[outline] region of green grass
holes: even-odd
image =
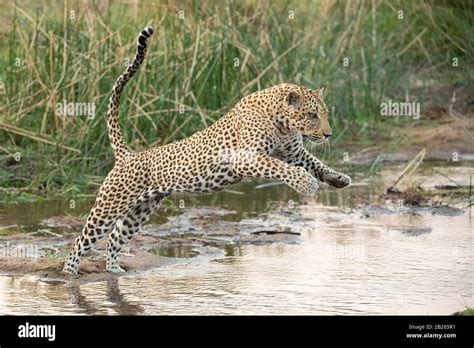
[[[466,307],[466,309],[460,312],[453,313],[455,314],[453,315],[464,316],[474,316],[474,308],[470,307]]]
[[[129,143],[137,150],[183,138],[211,123],[225,113],[245,94],[285,81],[300,83],[313,88],[325,85],[327,92],[327,102],[333,109],[331,120],[335,134],[343,134],[334,141],[333,151],[349,137],[361,138],[380,123],[379,106],[383,99],[403,100],[410,89],[410,78],[420,70],[448,76],[459,88],[473,88],[473,23],[471,2],[425,1],[278,1],[215,1],[204,2],[144,1],[138,4],[111,1],[108,5],[92,2],[88,5],[78,1],[63,2],[29,1],[0,5],[2,16],[0,67],[0,86],[5,86],[5,93],[0,95],[0,162],[0,186],[36,194],[53,193],[74,195],[94,191],[114,162],[107,135],[104,117],[112,84],[122,71],[126,59],[133,59],[136,35],[147,24],[155,25],[157,32],[151,40],[146,63],[125,90],[120,110],[122,128]],[[55,116],[55,104],[62,101],[96,103],[96,118]],[[12,163],[10,156],[18,151],[22,157],[20,164]],[[459,57],[459,68],[452,68],[452,57]],[[403,10],[404,20],[397,19],[399,9]],[[185,12],[185,20],[177,17],[180,10]],[[345,58],[349,59],[349,67],[342,66]],[[289,11],[294,11],[294,19],[289,18]],[[326,150],[322,157],[330,156]]]

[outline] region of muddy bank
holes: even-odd
[[[105,280],[119,276],[117,275],[105,272],[105,255],[101,252],[92,252],[82,259],[80,273],[76,276],[66,275],[61,272],[64,262],[65,257],[60,257],[56,255],[51,256],[50,249],[60,250],[59,254],[63,256],[65,250],[69,247],[70,243],[62,243],[59,245],[54,242],[49,242],[45,247],[40,249],[40,253],[44,255],[37,258],[0,258],[0,273],[10,275],[32,275],[37,277],[39,281],[50,283],[72,282],[81,284],[96,281]],[[126,274],[140,273],[154,268],[173,264],[173,259],[156,256],[142,250],[135,245],[132,245],[128,253],[122,256],[122,265],[124,269],[131,271]],[[26,244],[24,243],[15,247],[25,248]],[[140,236],[134,244],[140,244]],[[106,245],[98,245],[103,249]]]
[[[429,92],[426,97],[443,94],[442,98],[452,103],[439,104],[433,101],[425,103],[419,119],[408,118],[404,119],[384,118],[379,129],[374,129],[368,134],[363,133],[372,141],[368,143],[377,144],[371,146],[361,145],[359,132],[352,140],[347,138],[346,142],[340,145],[348,150],[351,164],[365,164],[375,162],[395,162],[410,161],[421,149],[426,148],[425,161],[441,161],[445,162],[462,161],[474,161],[474,126],[472,109],[467,105],[472,104],[471,97],[468,93],[457,94],[457,112],[453,110],[453,96],[460,92],[452,87],[439,89],[432,86],[433,92]]]

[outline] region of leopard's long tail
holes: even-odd
[[[128,82],[134,75],[144,60],[147,49],[147,42],[149,37],[153,34],[154,30],[150,25],[138,34],[137,45],[137,52],[133,61],[125,70],[116,81],[113,87],[109,103],[107,115],[107,121],[108,135],[117,160],[124,158],[129,153],[132,151],[125,142],[119,123],[119,108],[120,100],[123,89]]]

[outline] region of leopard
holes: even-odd
[[[186,138],[136,152],[127,145],[119,124],[119,107],[122,91],[144,62],[149,39],[154,33],[153,27],[148,26],[138,34],[136,55],[113,85],[106,116],[108,137],[114,153],[114,164],[100,187],[81,233],[74,241],[70,252],[64,264],[63,273],[77,275],[81,257],[95,246],[99,240],[108,235],[106,246],[106,271],[114,273],[127,272],[119,264],[119,254],[126,243],[130,242],[166,198],[176,194],[208,194],[222,190],[245,179],[257,178],[282,182],[302,195],[313,195],[322,182],[336,188],[343,188],[351,185],[351,177],[326,166],[304,147],[308,143],[320,145],[326,142],[332,134],[328,119],[329,111],[324,99],[324,88],[311,89],[298,84],[282,83],[250,94],[244,97],[226,114],[207,127]]]

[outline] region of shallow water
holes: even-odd
[[[468,209],[459,213],[406,210],[395,207],[384,209],[354,209],[358,205],[366,203],[381,203],[381,186],[374,182],[341,191],[323,187],[314,198],[302,198],[282,185],[257,189],[254,181],[232,187],[232,191],[193,198],[175,198],[154,222],[162,224],[171,215],[179,221],[181,215],[192,214],[194,207],[220,208],[212,219],[231,223],[238,220],[242,226],[254,225],[270,229],[278,228],[301,234],[290,242],[235,244],[230,240],[223,248],[190,246],[174,247],[153,251],[158,255],[180,258],[181,262],[144,273],[81,285],[48,284],[26,276],[0,276],[0,314],[422,314],[449,314],[474,305],[473,284],[473,223]],[[64,215],[68,208],[69,200],[65,202],[0,206],[0,226],[11,226],[25,233],[37,230],[39,220],[56,215]],[[86,212],[90,202],[84,202],[75,209]],[[56,233],[68,233],[68,230],[52,229]]]

